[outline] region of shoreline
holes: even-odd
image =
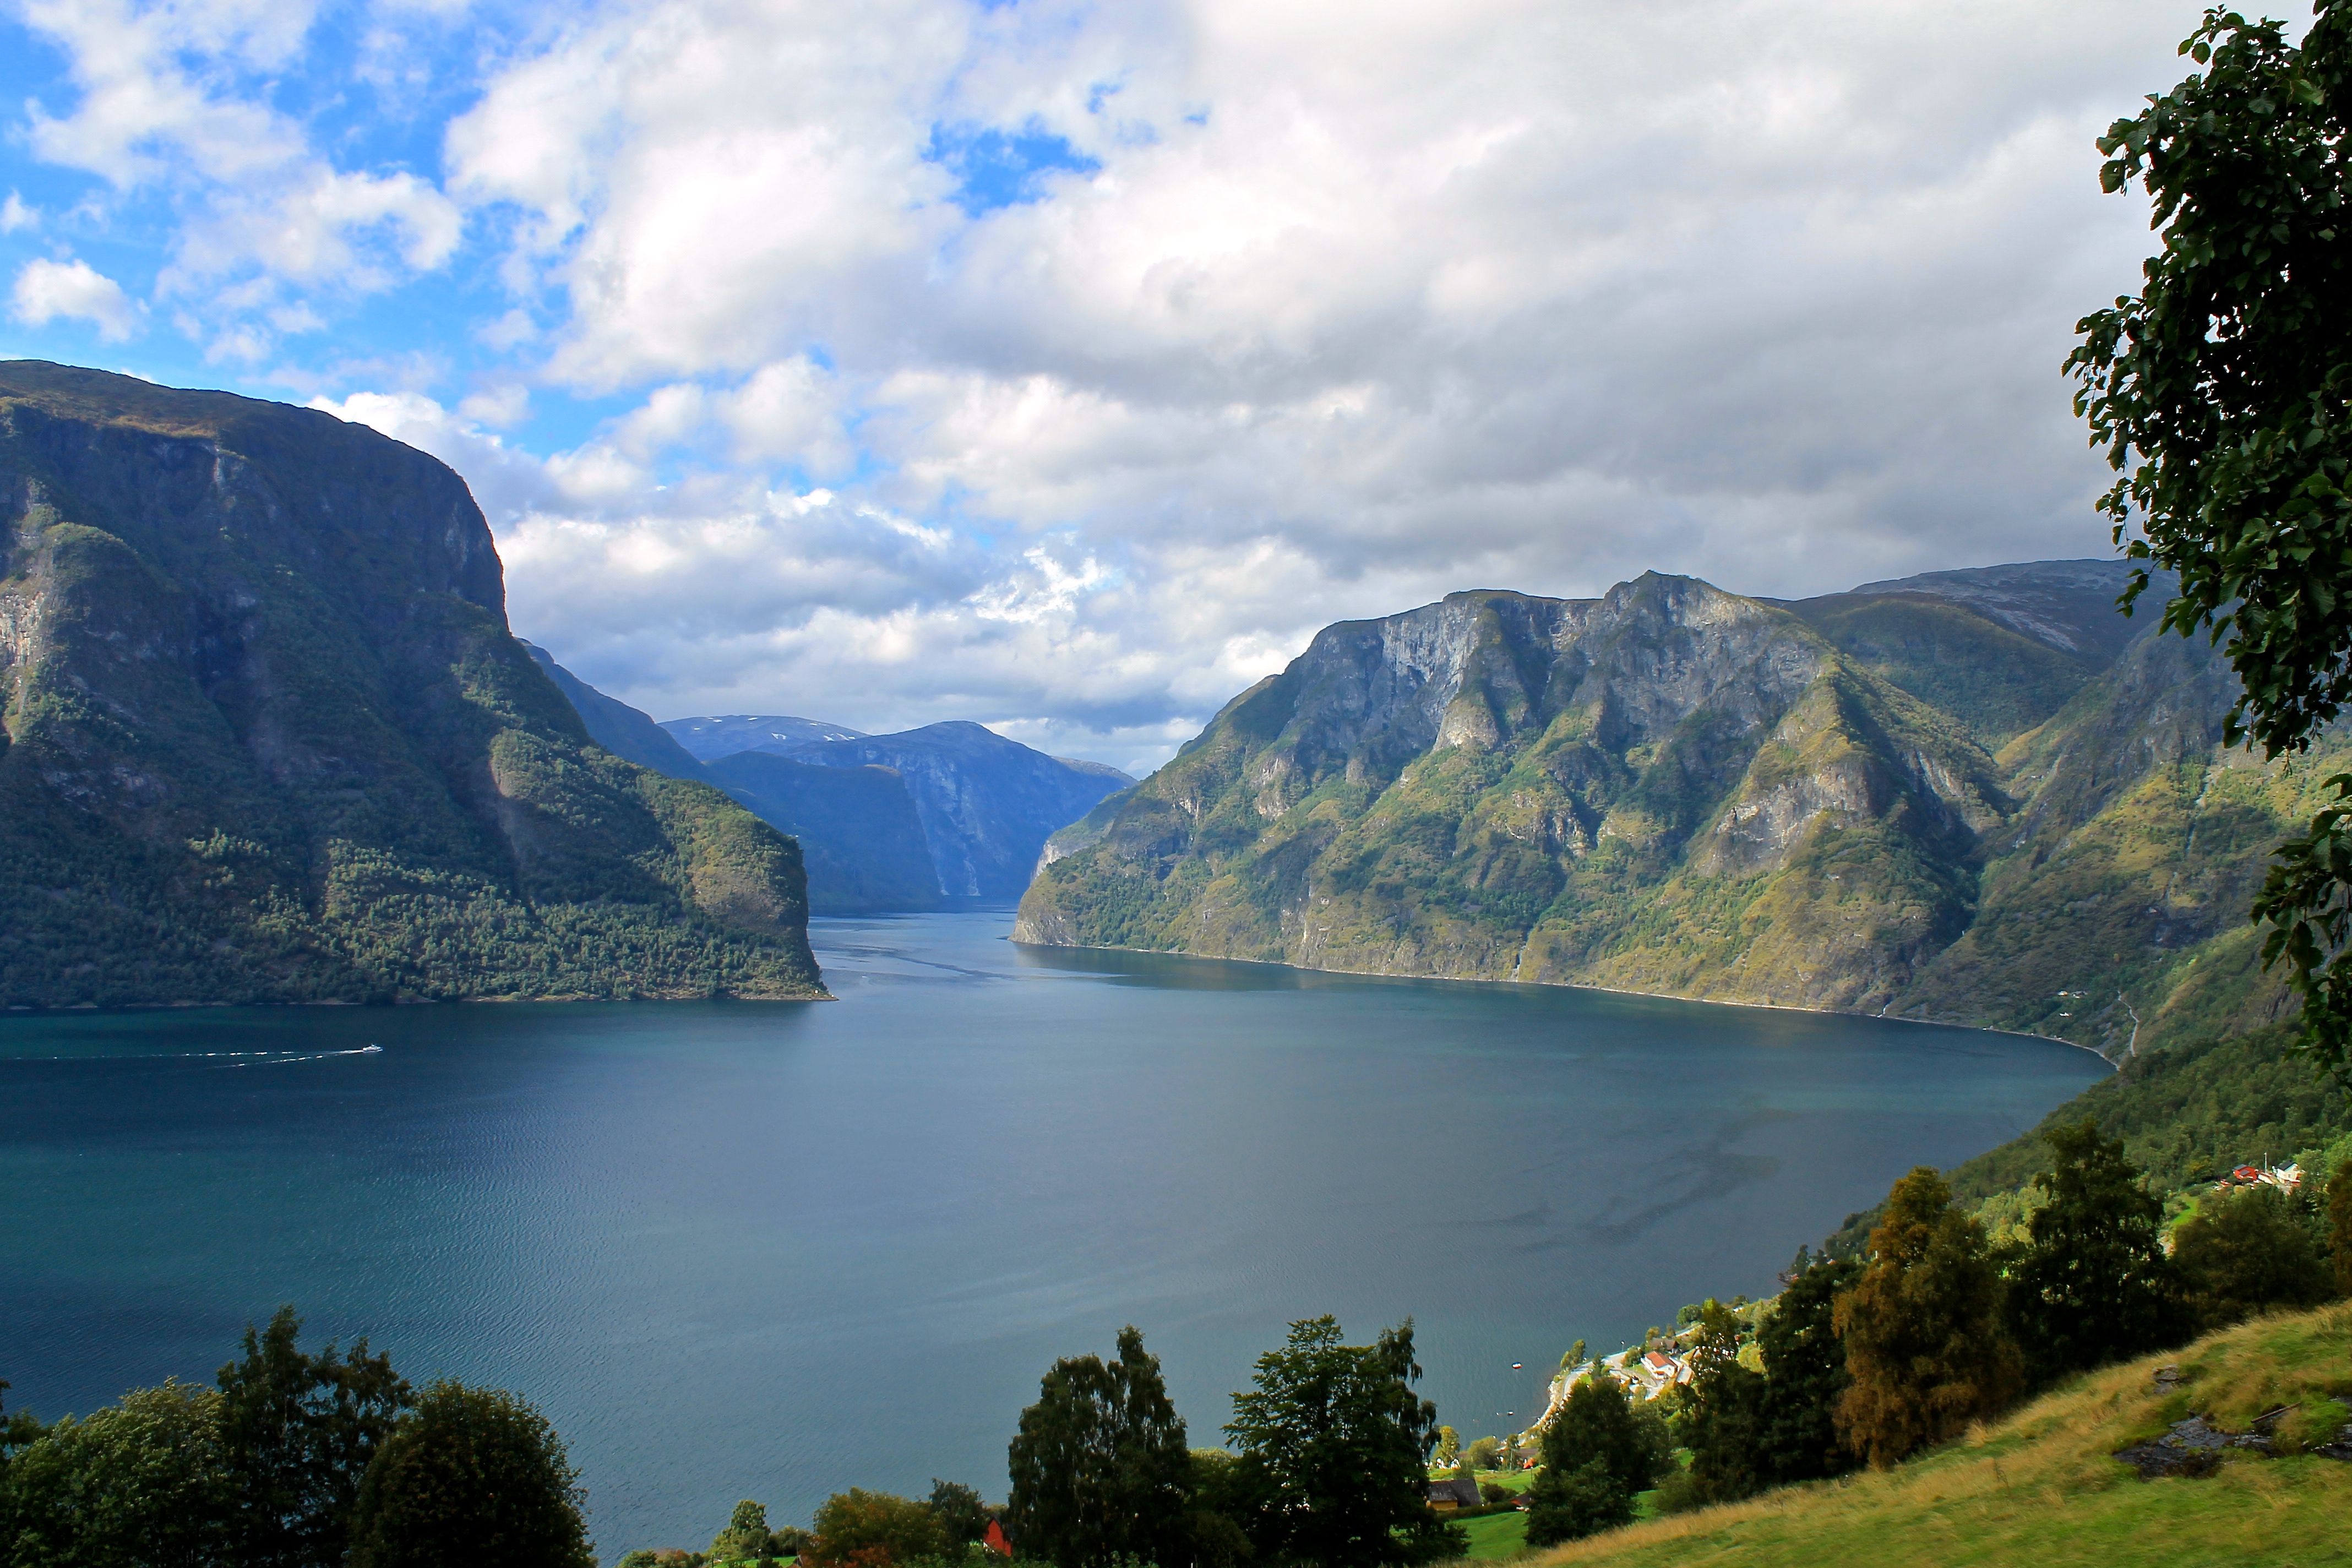
[[[1843,1016],[1995,1034],[2054,1043],[2095,1056],[2113,1073],[2120,1071],[2120,1065],[2095,1047],[2041,1032],[1854,1009],[1717,999],[1591,984],[1489,979],[1434,974],[1403,974],[1297,964],[1284,962],[1110,945],[1040,942],[1008,935],[1004,940],[1016,945],[1048,951],[1118,952],[1286,969],[1297,973],[1411,981],[1430,981],[1486,986],[1517,986],[1547,991],[1581,991],[1748,1010],[1797,1012],[1819,1016]]]

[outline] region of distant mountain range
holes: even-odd
[[[2273,766],[2220,743],[2233,679],[2214,650],[2116,613],[2125,566],[2084,560],[1936,573],[1787,604],[1738,596],[1691,578],[1650,574],[1589,602],[1475,591],[1389,618],[1328,626],[1290,667],[1238,696],[1165,768],[1054,837],[1015,925],[1020,941],[1192,952],[1349,971],[1580,984],[1720,1000],[1834,1008],[2041,1031],[2116,1054],[2182,1035],[2268,1022],[2286,1005],[2279,986],[2260,975],[2245,908],[2270,847],[2317,807],[2317,782],[2347,761],[2342,741]]]
[[[661,726],[698,760],[709,762],[751,750],[786,754],[794,747],[811,742],[864,738],[864,732],[824,721],[783,715],[725,715],[667,721]]]
[[[823,994],[807,941],[800,850],[717,789],[649,773],[593,743],[580,716],[507,629],[501,567],[488,526],[458,476],[426,455],[319,412],[36,362],[0,366],[0,1004],[31,1005],[583,997],[799,997]]]
[[[869,736],[843,726],[791,716],[734,715],[656,721],[581,681],[538,647],[530,651],[572,701],[593,736],[615,754],[671,776],[711,783],[800,842],[806,864],[811,908],[820,913],[923,910],[957,898],[1012,900],[1024,891],[1050,833],[1083,816],[1107,796],[1135,783],[1129,775],[1103,764],[1048,756],[968,721],[947,721],[893,735]]]

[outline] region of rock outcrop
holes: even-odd
[[[489,531],[461,479],[436,460],[362,427],[307,410],[32,362],[0,363],[0,999],[13,1005],[598,995],[821,995],[805,938],[804,883],[797,847],[709,786],[662,778],[594,746],[573,709],[506,627],[501,569]]]

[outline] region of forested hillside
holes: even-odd
[[[0,1001],[11,1005],[509,997],[822,994],[806,941],[803,875],[796,846],[709,786],[661,777],[594,746],[572,706],[507,630],[501,568],[488,528],[461,479],[425,454],[320,413],[32,362],[0,363]]]
[[[2110,1052],[2271,1019],[2279,990],[2258,975],[2244,910],[2268,847],[2311,810],[2341,747],[2270,767],[2220,744],[2231,679],[2212,650],[2128,623],[2112,608],[2122,564],[2069,561],[1932,574],[1790,605],[1740,597],[1693,579],[1650,574],[1591,602],[1472,592],[1392,618],[1328,627],[1292,666],[1238,697],[1169,766],[1051,842],[1016,930],[1028,942],[1175,951],[1363,972],[1592,984],[1719,1000],[1852,1009],[2053,1033]]]

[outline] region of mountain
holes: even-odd
[[[662,777],[597,747],[568,700],[507,629],[501,570],[489,531],[461,479],[425,454],[318,412],[34,362],[0,363],[0,1001],[11,1005],[605,996],[817,996],[799,849],[712,787]]]
[[[1181,952],[1351,971],[1579,984],[1722,1000],[1856,1010],[2042,1031],[2121,1054],[2196,1028],[2263,1021],[2281,1006],[2279,988],[2254,974],[2243,900],[2267,847],[2309,812],[2336,751],[2273,767],[2220,747],[2220,720],[2234,689],[2213,651],[2114,614],[2122,569],[2096,562],[2037,563],[1906,579],[1793,605],[1743,598],[1694,579],[1650,574],[1591,602],[1477,591],[1384,619],[1328,626],[1289,668],[1238,696],[1160,773],[1055,837],[1015,924],[1020,941]]]
[[[863,732],[822,721],[782,715],[721,715],[665,721],[661,727],[698,761],[709,762],[753,749],[781,754],[804,743],[861,738]]]
[[[699,781],[704,777],[698,761],[665,729],[642,711],[603,694],[564,668],[544,649],[525,639],[516,639],[572,705],[593,741],[615,755],[669,777]]]
[[[703,764],[704,775],[768,823],[797,837],[806,859],[813,910],[820,913],[920,910],[934,908],[942,900],[940,879],[921,820],[901,773],[887,766],[826,767],[751,749]]]
[[[793,761],[831,768],[883,766],[898,773],[913,800],[945,896],[1010,900],[1022,895],[1052,833],[1084,816],[1106,795],[1135,784],[1129,775],[1104,764],[1048,756],[967,721],[940,722],[897,734],[796,745],[787,754]]]
[[[766,751],[721,752],[706,764],[646,713],[601,692],[561,666],[544,650],[526,642],[522,645],[570,700],[593,740],[609,752],[668,776],[712,784],[773,827],[794,837],[803,857],[809,910],[822,915],[926,910],[940,903],[939,881],[912,800],[897,772],[884,767],[827,768],[789,761]],[[769,735],[779,726],[810,721],[761,719],[726,731],[738,737]],[[676,721],[680,725],[736,724],[731,721]],[[814,726],[831,734],[855,734],[835,726]],[[711,745],[710,731],[687,731]]]

